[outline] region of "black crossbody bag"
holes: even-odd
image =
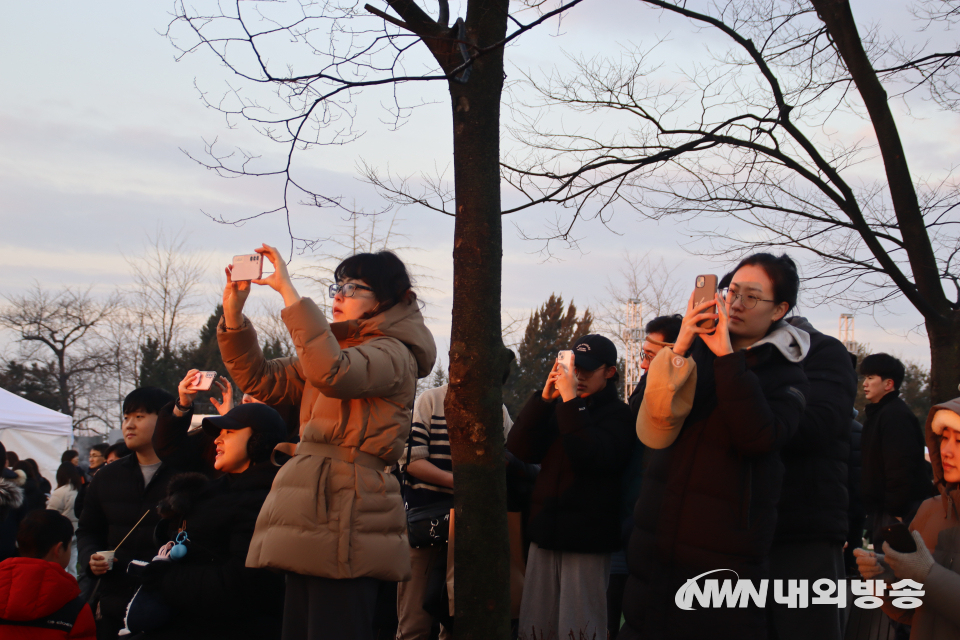
[[[410,546],[414,548],[423,548],[447,544],[449,537],[450,510],[453,506],[453,499],[451,495],[425,507],[406,508],[408,538]],[[410,487],[407,482],[412,446],[412,437],[413,433],[412,428],[407,441],[407,450],[406,463],[401,474],[401,486],[405,507],[408,501],[406,494]]]

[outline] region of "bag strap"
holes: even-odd
[[[411,426],[406,443],[406,462],[401,471],[401,497],[403,498],[405,509],[407,504],[407,491],[408,485],[407,481],[408,477],[408,467],[409,467],[412,450],[412,445],[413,427],[411,423]]]
[[[81,612],[86,603],[82,596],[78,596],[56,611],[44,617],[26,621],[18,621],[8,620],[0,618],[0,625],[5,625],[38,628],[65,631],[69,633],[73,628],[77,618]]]

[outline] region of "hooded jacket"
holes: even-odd
[[[890,617],[911,626],[910,640],[954,640],[960,637],[960,557],[960,521],[957,510],[960,499],[960,484],[946,482],[944,478],[939,437],[933,431],[931,426],[935,412],[944,409],[960,414],[960,397],[930,408],[925,427],[925,439],[929,450],[935,485],[939,495],[923,502],[909,528],[920,532],[935,561],[924,583],[922,605],[915,610],[899,609],[886,602],[883,609]]]
[[[0,564],[0,621],[0,636],[6,640],[55,640],[59,639],[92,640],[96,639],[96,628],[92,612],[86,603],[76,601],[80,593],[76,579],[69,575],[58,564],[40,559],[19,557],[6,560]],[[17,622],[37,621],[49,617],[56,617],[58,621],[44,627],[36,626],[16,625]]]
[[[849,521],[848,464],[850,453],[851,414],[857,391],[857,375],[846,349],[840,341],[817,331],[805,318],[793,317],[786,322],[810,334],[810,347],[801,364],[811,387],[806,397],[806,407],[795,435],[786,443],[781,451],[784,473],[781,495],[777,510],[776,542],[830,541],[840,545],[847,539]]]
[[[267,460],[236,474],[225,474],[212,481],[199,473],[187,473],[174,476],[169,485],[167,497],[160,503],[160,511],[164,518],[157,528],[158,543],[175,539],[182,523],[189,537],[187,555],[180,560],[151,563],[151,586],[176,613],[170,624],[161,629],[146,633],[144,638],[173,640],[246,638],[267,639],[279,636],[284,589],[282,576],[269,571],[244,567],[256,519],[278,470]]]
[[[620,524],[620,496],[621,474],[630,457],[635,436],[631,424],[629,407],[619,399],[615,382],[610,382],[600,391],[586,398],[575,397],[566,403],[560,399],[547,403],[537,391],[526,403],[508,436],[507,449],[523,462],[542,465],[533,489],[527,536],[542,549],[584,553],[602,553],[615,551],[621,547]]]
[[[0,476],[0,561],[17,556],[16,537],[19,525],[23,516],[24,492],[14,481],[14,474],[6,469],[2,469],[4,476]],[[7,477],[8,472],[12,477]]]
[[[384,469],[400,460],[409,432],[417,378],[427,376],[436,358],[436,347],[416,302],[400,303],[371,318],[329,324],[320,309],[308,297],[284,309],[281,315],[289,330],[297,353],[296,357],[265,360],[254,329],[246,319],[239,329],[227,329],[222,319],[217,330],[224,365],[240,387],[268,404],[301,403],[301,442],[294,457],[283,465],[259,514],[246,565],[334,579],[369,577],[392,581],[409,580],[410,566],[405,515],[398,480]],[[350,462],[355,457],[377,465]],[[338,457],[328,457],[331,447]]]
[[[689,579],[714,570],[732,570],[742,579],[758,580],[767,577],[767,561],[773,541],[783,469],[778,451],[795,435],[803,412],[808,385],[800,364],[810,343],[806,333],[781,322],[762,340],[750,347],[719,358],[698,338],[686,360],[673,355],[669,361],[679,369],[697,371],[692,406],[672,444],[660,449],[647,448],[644,460],[644,472],[634,516],[635,523],[627,549],[629,572],[623,607],[626,623],[619,638],[767,638],[764,611],[755,607],[682,610],[676,604],[677,592]],[[647,382],[645,394],[671,387]],[[711,577],[737,579],[728,571]],[[643,441],[646,432],[638,419],[637,430]]]

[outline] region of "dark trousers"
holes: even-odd
[[[789,543],[775,542],[770,555],[770,580],[808,580],[808,588],[812,589],[816,580],[827,579],[833,582],[845,578],[842,551],[842,542],[817,541]],[[806,608],[789,609],[786,605],[773,602],[772,595],[768,595],[767,603],[770,638],[777,640],[806,640],[812,638],[819,640],[842,640],[844,610],[834,605],[811,605]]]
[[[286,589],[284,606],[282,640],[374,640],[374,618],[380,581],[373,578],[332,579],[289,573],[286,577]]]

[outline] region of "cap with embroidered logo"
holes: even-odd
[[[617,350],[612,341],[603,336],[595,334],[589,334],[578,339],[573,348],[575,366],[584,371],[593,371],[602,366],[617,366]]]

